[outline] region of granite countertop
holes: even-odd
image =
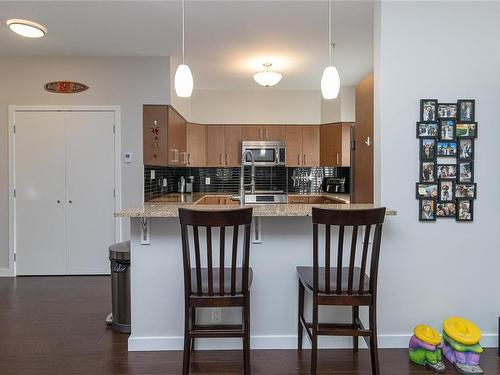
[[[178,217],[178,208],[182,207],[191,209],[210,210],[232,209],[242,207],[237,204],[199,204],[204,197],[208,196],[224,198],[230,197],[232,193],[196,193],[188,194],[172,193],[146,202],[141,206],[125,209],[115,213],[115,217],[134,217],[138,218],[143,217],[153,218],[170,217]],[[316,194],[296,194],[292,193],[288,196],[320,196],[328,199],[332,199],[332,204],[304,204],[300,203],[286,204],[249,204],[245,207],[253,207],[253,216],[260,217],[280,217],[293,216],[298,217],[311,216],[312,212],[312,207],[330,208],[352,210],[359,209],[374,208],[379,206],[371,204],[349,204],[349,194],[318,193]],[[388,209],[386,215],[396,215],[397,211]]]

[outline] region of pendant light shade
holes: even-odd
[[[328,46],[329,50],[329,65],[324,69],[321,80],[321,89],[322,95],[324,99],[333,99],[337,98],[339,93],[340,87],[340,77],[337,69],[334,65],[333,60],[333,47],[336,45],[332,43],[332,2],[333,1],[329,0],[328,17],[328,26],[329,42]]]
[[[321,89],[322,95],[324,99],[334,99],[338,96],[340,88],[340,77],[338,72],[335,66],[329,66],[324,69],[321,80]]]
[[[184,20],[185,16],[185,11],[184,0],[181,0],[182,10],[182,63],[177,68],[174,79],[174,86],[177,96],[182,97],[190,97],[192,93],[193,89],[193,78],[191,70],[188,65],[185,64],[185,24]]]
[[[182,64],[177,67],[174,80],[174,85],[177,96],[182,97],[190,97],[192,93],[193,89],[193,77],[190,69],[188,65]]]
[[[265,63],[264,66],[265,70],[263,71],[258,72],[253,75],[254,80],[260,85],[262,86],[269,87],[273,86],[280,82],[282,78],[282,74],[271,70],[272,64],[273,63]]]

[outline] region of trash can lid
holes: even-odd
[[[125,241],[118,243],[114,244],[109,247],[109,255],[110,259],[116,260],[119,261],[130,261],[130,241]]]

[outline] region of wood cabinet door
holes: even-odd
[[[308,204],[309,202],[309,197],[307,196],[288,196],[288,204]]]
[[[342,123],[341,140],[341,146],[340,144],[341,152],[340,151],[341,156],[340,165],[342,166],[349,167],[350,165],[350,156],[351,150],[350,146],[351,142],[351,124],[349,123]]]
[[[187,165],[194,167],[206,167],[206,126],[198,124],[187,123],[186,128],[187,156]]]
[[[297,167],[302,165],[302,126],[286,126],[286,167]]]
[[[260,126],[256,126],[244,125],[246,126],[242,126],[242,140],[245,141],[256,141],[263,140],[263,128]]]
[[[187,165],[186,140],[186,122],[182,116],[176,111],[172,107],[168,107],[168,155],[168,161],[169,165]]]
[[[224,165],[229,166],[236,167],[240,165],[241,161],[241,149],[242,131],[241,126],[236,126],[233,125],[229,126],[225,126],[224,140],[225,142],[225,154]]]
[[[325,125],[320,125],[320,165],[328,167],[335,165],[335,136],[334,134],[335,130],[333,124],[329,124]]]
[[[283,126],[268,126],[263,129],[264,133],[265,139],[269,141],[285,141],[286,137],[286,128]]]
[[[225,126],[206,125],[206,159],[207,167],[217,167],[224,166],[225,158],[225,142],[224,140]]]
[[[168,107],[163,105],[143,105],[143,165],[160,166],[168,166],[167,145],[167,133]]]
[[[303,166],[311,166],[309,167],[319,166],[319,160],[320,154],[319,150],[320,146],[319,130],[319,126],[302,126],[302,156]]]

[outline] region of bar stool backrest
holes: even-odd
[[[185,290],[186,295],[207,296],[235,296],[238,292],[243,294],[248,291],[248,286],[250,238],[250,231],[252,219],[252,208],[204,211],[179,208],[179,215],[181,227]],[[228,284],[224,272],[226,256],[230,259],[230,288],[223,287]],[[230,254],[226,254],[226,235],[227,229],[232,230],[232,246]],[[214,287],[214,262],[218,258],[219,278],[217,291]],[[239,292],[237,288],[238,259],[240,259],[242,284]],[[219,246],[213,246],[212,234],[217,227],[219,234]],[[195,278],[196,282],[192,286],[191,275],[191,259],[194,259]],[[200,245],[200,231],[205,231],[206,245],[204,249]],[[239,228],[243,227],[243,245],[239,246]],[[190,246],[189,234],[191,231],[194,248]],[[202,278],[202,272],[206,272],[208,277]],[[201,253],[205,250],[207,255]],[[187,229],[192,227],[192,231]],[[204,262],[202,266],[202,257]]]
[[[374,295],[376,290],[382,229],[386,208],[352,210],[312,208],[313,233],[313,290],[318,292],[320,263],[319,261],[318,226],[324,226],[324,241],[325,245],[324,258],[325,293],[335,295],[352,295],[355,289],[355,295],[369,294]],[[332,228],[338,228],[337,254],[336,265],[336,286],[335,290],[331,290],[331,241]],[[351,230],[351,238],[347,260],[349,261],[348,270],[342,270],[344,259],[344,238],[347,227]],[[370,265],[369,275],[370,281],[368,291],[365,287],[365,277],[368,261]],[[364,229],[363,242],[362,246],[357,247],[359,229]],[[355,272],[356,260],[360,261],[359,272]],[[373,231],[373,238],[370,252],[370,237]],[[342,272],[348,272],[348,278],[343,277]],[[359,275],[355,281],[354,274]]]

